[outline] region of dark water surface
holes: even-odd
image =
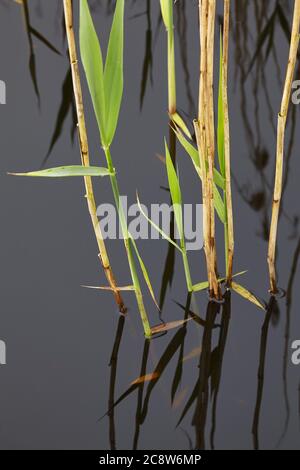
[[[62,98],[62,87],[69,69],[62,25],[62,2],[32,0],[27,2],[32,26],[49,40],[62,54],[55,53],[33,36],[32,40],[40,105],[29,70],[30,46],[21,6],[13,1],[0,1],[0,78],[7,83],[7,104],[0,107],[1,131],[1,238],[0,251],[1,293],[0,338],[7,344],[7,366],[0,366],[0,447],[4,449],[61,448],[174,449],[203,448],[232,449],[300,449],[300,367],[291,363],[291,342],[300,338],[300,299],[298,259],[300,251],[299,214],[299,158],[298,107],[292,105],[287,136],[289,152],[283,208],[279,231],[278,269],[280,285],[289,292],[268,315],[233,294],[221,314],[207,307],[207,297],[203,292],[191,300],[191,307],[206,323],[190,321],[184,326],[150,342],[145,342],[133,294],[123,295],[130,310],[125,321],[119,317],[110,294],[82,289],[81,284],[104,285],[105,279],[97,258],[97,251],[84,197],[83,183],[80,179],[43,181],[8,177],[5,172],[38,169],[47,154]],[[287,33],[282,12],[290,25],[292,1],[238,1],[232,2],[232,32],[230,48],[230,105],[236,249],[235,271],[248,270],[242,283],[268,301],[267,248],[266,238],[269,218],[276,138],[274,131],[288,55]],[[159,1],[126,1],[125,91],[120,121],[112,150],[122,192],[134,203],[136,188],[145,204],[167,202],[165,167],[155,155],[163,152],[163,136],[168,134],[166,58],[166,34],[159,23]],[[180,0],[175,3],[176,19],[179,14],[180,42],[177,35],[178,105],[192,120],[197,101],[198,61],[197,0]],[[77,140],[71,142],[72,114],[70,109],[62,127],[62,132],[49,157],[47,167],[79,163]],[[185,312],[175,301],[185,306],[187,294],[181,260],[178,256],[172,287],[167,292],[163,312],[164,321],[183,320]],[[139,242],[158,297],[168,247],[165,241]],[[177,155],[185,202],[200,202],[199,182],[186,155],[179,148]],[[148,83],[141,113],[140,109],[141,79],[149,26],[152,30],[153,62],[153,86]],[[85,100],[92,159],[95,164],[104,164],[104,157],[99,147],[98,134],[87,90],[84,82]],[[119,284],[129,284],[129,274],[122,244],[114,240],[107,245]],[[94,19],[104,42],[112,19],[107,12],[108,1],[89,2],[95,6]],[[257,50],[258,38],[276,9],[271,49],[266,60],[267,41],[262,52]],[[206,278],[203,252],[192,252],[190,256],[195,283]],[[112,201],[109,182],[95,181],[98,201]],[[158,313],[146,294],[151,324],[159,323]],[[131,386],[139,376],[155,372],[156,380]],[[104,419],[98,420],[126,390],[128,394]],[[219,258],[222,259],[222,230],[219,226]],[[152,8],[147,22],[145,13],[147,6]]]

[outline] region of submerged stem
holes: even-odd
[[[294,4],[294,8],[292,32],[290,44],[289,56],[285,81],[280,111],[278,117],[277,140],[276,163],[275,179],[273,200],[271,225],[270,229],[268,253],[268,258],[270,285],[270,292],[276,294],[278,291],[276,276],[276,268],[275,266],[277,234],[280,207],[282,192],[283,164],[284,153],[285,131],[291,93],[292,83],[295,71],[299,42],[300,14],[300,0],[295,0]]]
[[[85,120],[82,93],[74,32],[73,27],[73,21],[72,0],[64,0],[63,2],[67,37],[72,75],[73,84],[78,124],[78,131],[82,165],[88,167],[90,164],[88,142]],[[118,289],[110,263],[97,215],[96,205],[91,177],[84,177],[87,203],[90,216],[93,226],[99,250],[99,255],[105,274],[121,313],[125,313],[126,309],[119,290]]]

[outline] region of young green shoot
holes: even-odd
[[[123,59],[124,37],[124,0],[117,0],[108,46],[105,64],[103,64],[102,54],[100,45],[89,9],[87,0],[80,0],[80,45],[81,57],[87,80],[99,129],[101,144],[105,154],[108,169],[111,174],[110,179],[115,202],[118,212],[123,237],[136,298],[146,337],[151,337],[151,330],[144,303],[134,255],[137,256],[145,281],[153,298],[154,294],[146,268],[140,256],[135,243],[128,230],[125,215],[120,200],[120,194],[110,149],[116,130],[123,93]]]

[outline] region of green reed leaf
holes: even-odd
[[[226,211],[224,202],[222,198],[216,185],[214,183],[213,187],[214,201],[214,206],[218,216],[221,222],[224,224],[226,223]]]
[[[193,286],[193,290],[194,292],[198,292],[206,289],[210,286],[209,285],[208,281],[204,281],[196,284]],[[243,271],[233,275],[232,277],[235,278],[244,274],[248,272],[247,271]],[[219,278],[217,282],[222,283],[226,281],[226,278]]]
[[[217,137],[218,155],[220,170],[223,177],[225,177],[225,153],[224,130],[224,114],[223,91],[223,61],[222,38],[222,32],[220,35],[220,49],[219,72],[219,82],[218,105],[218,116]]]
[[[88,5],[87,0],[80,0],[80,26],[79,31],[80,49],[81,57],[86,76],[87,81],[92,100],[95,113],[101,137],[102,146],[107,146],[108,142],[106,134],[106,106],[105,101],[104,78],[102,53]]]
[[[183,221],[182,214],[182,199],[179,181],[176,171],[173,164],[167,144],[165,139],[166,165],[169,185],[171,196],[174,212],[176,222],[178,230],[179,235],[182,242],[184,243]]]
[[[178,127],[173,127],[173,131],[175,132],[176,136],[180,143],[192,160],[197,172],[198,172],[200,176],[200,159],[198,150],[193,146],[177,128]]]
[[[162,16],[166,29],[170,31],[173,27],[173,8],[172,1],[174,0],[160,0],[160,4]]]
[[[224,178],[219,171],[215,168],[214,169],[214,181],[217,186],[223,190],[225,190],[225,180]]]
[[[194,147],[177,128],[173,128],[178,140],[187,153],[190,157],[199,176],[200,178],[200,159],[198,150]],[[217,186],[224,190],[225,188],[225,180],[219,171],[215,168],[214,169],[214,182],[215,182]]]
[[[145,265],[141,257],[139,252],[135,241],[131,235],[132,234],[129,234],[129,238],[131,243],[133,247],[140,265],[141,270],[145,281],[151,296],[154,302],[158,309],[160,311],[159,306],[156,300],[156,299],[149,275]]]
[[[176,244],[176,242],[171,239],[162,229],[149,218],[143,209],[140,203],[140,201],[137,194],[137,200],[138,206],[142,214],[146,219],[162,236],[165,239],[171,244],[174,246],[182,253],[182,249]]]
[[[171,115],[170,116],[170,117],[175,124],[177,126],[178,126],[181,131],[190,139],[192,139],[192,137],[188,128],[182,117],[180,116],[178,112],[176,112]]]
[[[107,168],[99,167],[95,167],[91,166],[89,167],[78,165],[73,166],[65,166],[36,171],[23,173],[8,173],[11,175],[17,176],[40,177],[54,178],[73,177],[82,177],[91,176],[98,177],[111,176],[112,174]]]
[[[109,41],[104,72],[104,86],[106,105],[106,128],[107,144],[110,145],[113,139],[116,129],[119,115],[123,92],[123,61],[124,39],[124,0],[117,0],[110,36]]]

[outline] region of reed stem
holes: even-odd
[[[217,260],[215,238],[215,223],[213,181],[215,150],[214,107],[213,93],[214,51],[214,37],[215,27],[216,5],[215,0],[199,0],[200,49],[200,68],[198,120],[194,124],[201,164],[203,207],[203,219],[204,247],[206,258],[209,286],[210,295],[218,300],[221,296],[217,273]]]
[[[168,43],[168,109],[170,117],[177,112],[177,108],[176,85],[176,75],[175,52],[175,45],[174,30],[173,7],[172,0],[168,0],[171,1],[170,14],[171,22],[170,28],[167,29]]]
[[[184,268],[186,280],[188,291],[189,293],[193,292],[193,285],[190,271],[188,259],[186,249],[184,248],[182,248],[182,255]]]
[[[110,150],[110,148],[104,148],[108,168],[112,174],[110,177],[112,189],[116,206],[117,207],[122,234],[126,251],[133,284],[137,302],[143,325],[144,329],[145,336],[149,338],[152,334],[151,329],[144,304],[143,298],[133,253],[132,250],[132,245],[122,204],[120,202],[120,194],[117,180]]]
[[[90,166],[89,150],[83,103],[81,84],[79,71],[75,37],[73,27],[73,17],[72,0],[63,0],[66,30],[69,52],[75,100],[78,124],[78,131],[82,165],[88,167]],[[91,177],[84,177],[87,203],[99,251],[99,256],[108,282],[113,293],[120,312],[125,313],[126,309],[112,270],[97,215],[97,211],[92,182]]]
[[[224,17],[223,40],[223,61],[222,65],[223,71],[222,75],[223,81],[222,87],[223,99],[224,131],[224,146],[225,168],[225,204],[226,212],[225,239],[226,261],[226,270],[227,286],[230,287],[232,280],[233,261],[234,251],[234,235],[233,214],[232,201],[231,178],[230,137],[229,115],[228,96],[228,61],[229,39],[230,13],[230,0],[224,0]]]
[[[293,21],[288,63],[280,111],[278,115],[277,140],[276,163],[275,179],[273,200],[272,209],[272,217],[269,237],[268,256],[268,260],[270,284],[270,293],[274,294],[278,293],[278,289],[276,275],[276,251],[277,235],[279,215],[282,193],[283,166],[285,135],[286,125],[291,93],[292,84],[295,71],[299,42],[300,14],[300,0],[295,0],[294,5]]]

